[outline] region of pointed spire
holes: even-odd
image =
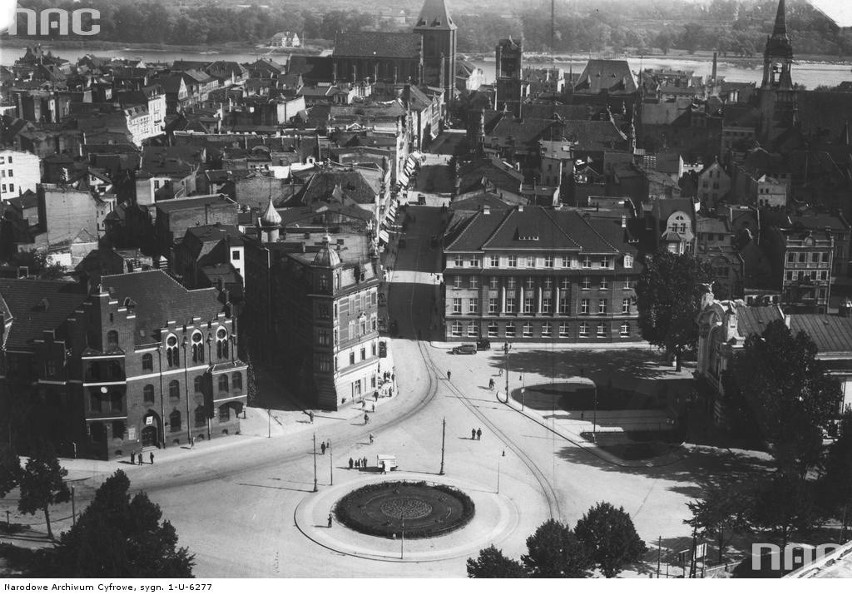
[[[778,36],[787,37],[785,0],[779,0],[773,32],[773,37]]]

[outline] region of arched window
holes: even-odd
[[[151,384],[146,384],[143,389],[143,400],[146,404],[150,403],[154,403],[155,399],[154,386]]]
[[[194,410],[195,425],[196,427],[203,426],[206,424],[207,417],[205,412],[205,408],[203,406],[199,406]]]
[[[196,376],[194,379],[194,392],[197,393],[202,393],[204,392],[203,387],[203,376]]]
[[[176,337],[172,335],[168,337],[167,342],[166,354],[167,356],[167,362],[169,367],[176,367],[180,365],[179,356],[179,349]]]
[[[225,329],[220,327],[217,331],[217,356],[219,359],[228,358],[228,334]]]
[[[107,345],[108,349],[116,349],[119,347],[118,342],[118,333],[114,330],[110,330],[107,334]]]
[[[172,432],[177,431],[181,429],[181,413],[176,408],[169,416],[170,429]]]
[[[218,387],[220,392],[227,392],[229,389],[229,383],[227,374],[221,374],[218,379]]]
[[[180,399],[180,386],[178,380],[172,380],[169,384],[169,395],[171,399]]]
[[[243,387],[242,382],[242,376],[241,372],[234,372],[232,376],[232,385],[235,390],[242,390]]]
[[[204,345],[202,342],[203,337],[201,332],[196,331],[192,336],[192,357],[193,363],[204,363]]]
[[[142,367],[143,371],[148,371],[153,370],[153,358],[151,353],[145,353],[142,358]]]
[[[225,422],[229,421],[230,417],[230,407],[227,405],[223,405],[219,407],[219,422]]]

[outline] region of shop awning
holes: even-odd
[[[389,235],[388,231],[383,229],[379,231],[379,239],[386,244],[389,243]]]

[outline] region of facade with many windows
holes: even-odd
[[[831,233],[817,231],[795,232],[785,232],[785,249],[783,269],[783,281],[781,302],[785,312],[822,314],[827,312],[830,297],[831,279],[835,243]]]
[[[635,262],[636,248],[629,244],[621,220],[597,219],[587,213],[522,206],[512,210],[491,212],[487,209],[474,215],[444,248],[444,334],[447,341],[467,341],[479,339],[538,342],[611,342],[640,340],[635,301],[635,286],[640,271]]]

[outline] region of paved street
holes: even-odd
[[[78,509],[106,476],[119,467],[128,473],[134,490],[145,490],[176,528],[182,544],[195,553],[199,577],[464,577],[466,558],[492,542],[512,557],[524,553],[526,537],[551,516],[573,524],[591,506],[602,499],[626,508],[644,540],[675,549],[689,540],[686,503],[698,495],[698,482],[743,464],[743,456],[699,450],[650,465],[624,465],[579,438],[590,422],[567,413],[519,411],[517,400],[505,405],[487,385],[491,377],[504,392],[503,354],[495,351],[453,356],[435,328],[439,250],[430,246],[429,239],[441,228],[441,214],[438,206],[410,206],[408,212],[415,220],[407,232],[407,248],[395,250],[388,294],[389,316],[399,322],[399,335],[391,340],[398,392],[392,399],[381,399],[367,426],[359,409],[317,414],[313,426],[299,409],[274,411],[271,422],[263,409],[251,409],[242,435],[196,445],[195,449],[173,448],[158,452],[155,465],[131,466],[125,462],[65,461],[77,486]],[[395,543],[362,536],[336,524],[329,530],[324,522],[334,501],[352,486],[384,478],[347,467],[349,458],[393,454],[398,457],[401,477],[440,481],[442,420],[446,422],[445,481],[465,487],[478,503],[479,518],[461,533],[410,545],[410,557],[397,561]],[[546,384],[551,378],[572,379],[581,365],[589,375],[639,368],[655,356],[649,349],[626,346],[609,351],[533,345],[517,347],[509,358],[510,375],[521,369],[527,384]],[[312,451],[314,431],[318,442],[331,440],[331,453],[317,456],[318,494],[313,494],[314,462]],[[59,527],[68,527],[70,511],[65,507],[56,513]],[[482,440],[471,439],[472,429],[482,429]],[[442,196],[430,195],[429,202],[438,205]],[[266,381],[263,390],[276,390]]]

